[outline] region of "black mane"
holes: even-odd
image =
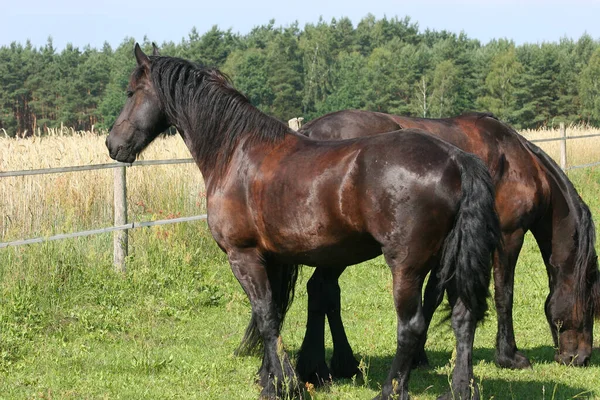
[[[163,109],[170,123],[176,126],[179,131],[186,133],[193,142],[192,153],[198,163],[208,168],[219,168],[227,163],[235,147],[242,136],[250,136],[249,140],[256,141],[278,142],[291,130],[280,121],[265,114],[253,106],[245,96],[234,88],[226,75],[214,68],[205,68],[186,60],[170,57],[151,57],[151,67],[150,78],[159,98]]]

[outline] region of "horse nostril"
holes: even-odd
[[[112,159],[116,160],[117,157],[122,147],[123,146],[111,146],[111,145],[107,143],[107,147],[109,151],[109,155]]]

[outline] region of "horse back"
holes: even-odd
[[[496,191],[496,206],[504,231],[510,231],[520,228],[529,229],[535,221],[547,209],[551,190],[551,183],[545,170],[539,159],[524,145],[524,139],[515,131],[489,114],[471,113],[451,118],[441,119],[428,119],[391,116],[403,129],[416,128],[425,130],[469,153],[475,154],[485,163],[492,177]]]
[[[394,131],[401,129],[400,125],[392,119],[389,115],[382,113],[359,110],[345,110],[327,114],[309,122],[300,128],[299,133],[317,140],[334,140],[347,139],[365,136],[363,132],[369,132],[370,135]]]

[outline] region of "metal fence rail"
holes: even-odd
[[[34,175],[39,175],[61,173],[76,172],[92,170],[109,169],[123,167],[138,166],[175,164],[194,163],[194,161],[191,157],[187,159],[152,160],[137,161],[134,163],[122,163],[118,162],[102,164],[97,164],[85,166],[75,166],[55,168],[38,169],[15,171],[0,172],[0,178],[5,177],[27,176]]]
[[[147,221],[139,222],[133,222],[123,225],[101,228],[93,230],[81,231],[73,233],[61,234],[45,237],[41,237],[0,243],[0,248],[45,242],[48,241],[87,236],[104,233],[147,227],[185,222],[207,219],[207,215],[205,214],[194,216],[184,217],[162,220]]]
[[[547,138],[541,139],[537,139],[527,140],[533,143],[546,142],[567,140],[576,139],[588,138],[595,137],[600,137],[600,134],[592,134],[588,135],[571,136],[561,137]]]

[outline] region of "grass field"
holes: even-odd
[[[0,250],[0,399],[257,399],[260,392],[254,381],[260,358],[232,356],[251,314],[247,298],[232,274],[224,256],[208,233],[205,221],[131,231],[127,276],[116,275],[112,269],[112,236],[108,234]],[[518,345],[535,363],[532,370],[510,371],[497,368],[493,362],[496,320],[494,310],[477,332],[474,354],[474,370],[485,399],[549,399],[600,398],[600,353],[597,340],[590,368],[575,369],[553,363],[553,344],[543,311],[548,284],[544,266],[534,241],[528,234],[517,268],[514,317]],[[112,170],[48,176],[0,179],[0,241],[111,225]],[[309,399],[369,399],[376,395],[389,369],[395,349],[396,320],[391,293],[391,276],[383,260],[379,258],[348,269],[342,277],[342,312],[351,345],[364,364],[365,379],[340,381],[306,394]],[[194,165],[129,168],[128,183],[131,219],[141,220],[173,215],[190,215],[204,212],[202,178]],[[0,139],[0,171],[108,162],[102,137],[85,135],[78,137],[55,137],[23,141]],[[433,368],[412,373],[410,385],[412,399],[433,399],[447,390],[454,339],[448,323],[441,323],[437,313],[426,346]],[[306,315],[306,283],[312,270],[305,267],[297,288],[297,296],[282,332],[286,348],[293,357],[302,342]],[[597,221],[600,217],[600,168],[569,171],[570,177]],[[568,142],[570,165],[600,160],[600,139]],[[173,136],[152,145],[144,155],[145,159],[190,157],[179,138]],[[525,132],[526,137],[551,136],[551,132]],[[544,143],[540,145],[556,158],[553,148]],[[596,323],[595,338],[600,337],[600,327]],[[331,341],[328,335],[327,348],[331,353]]]

